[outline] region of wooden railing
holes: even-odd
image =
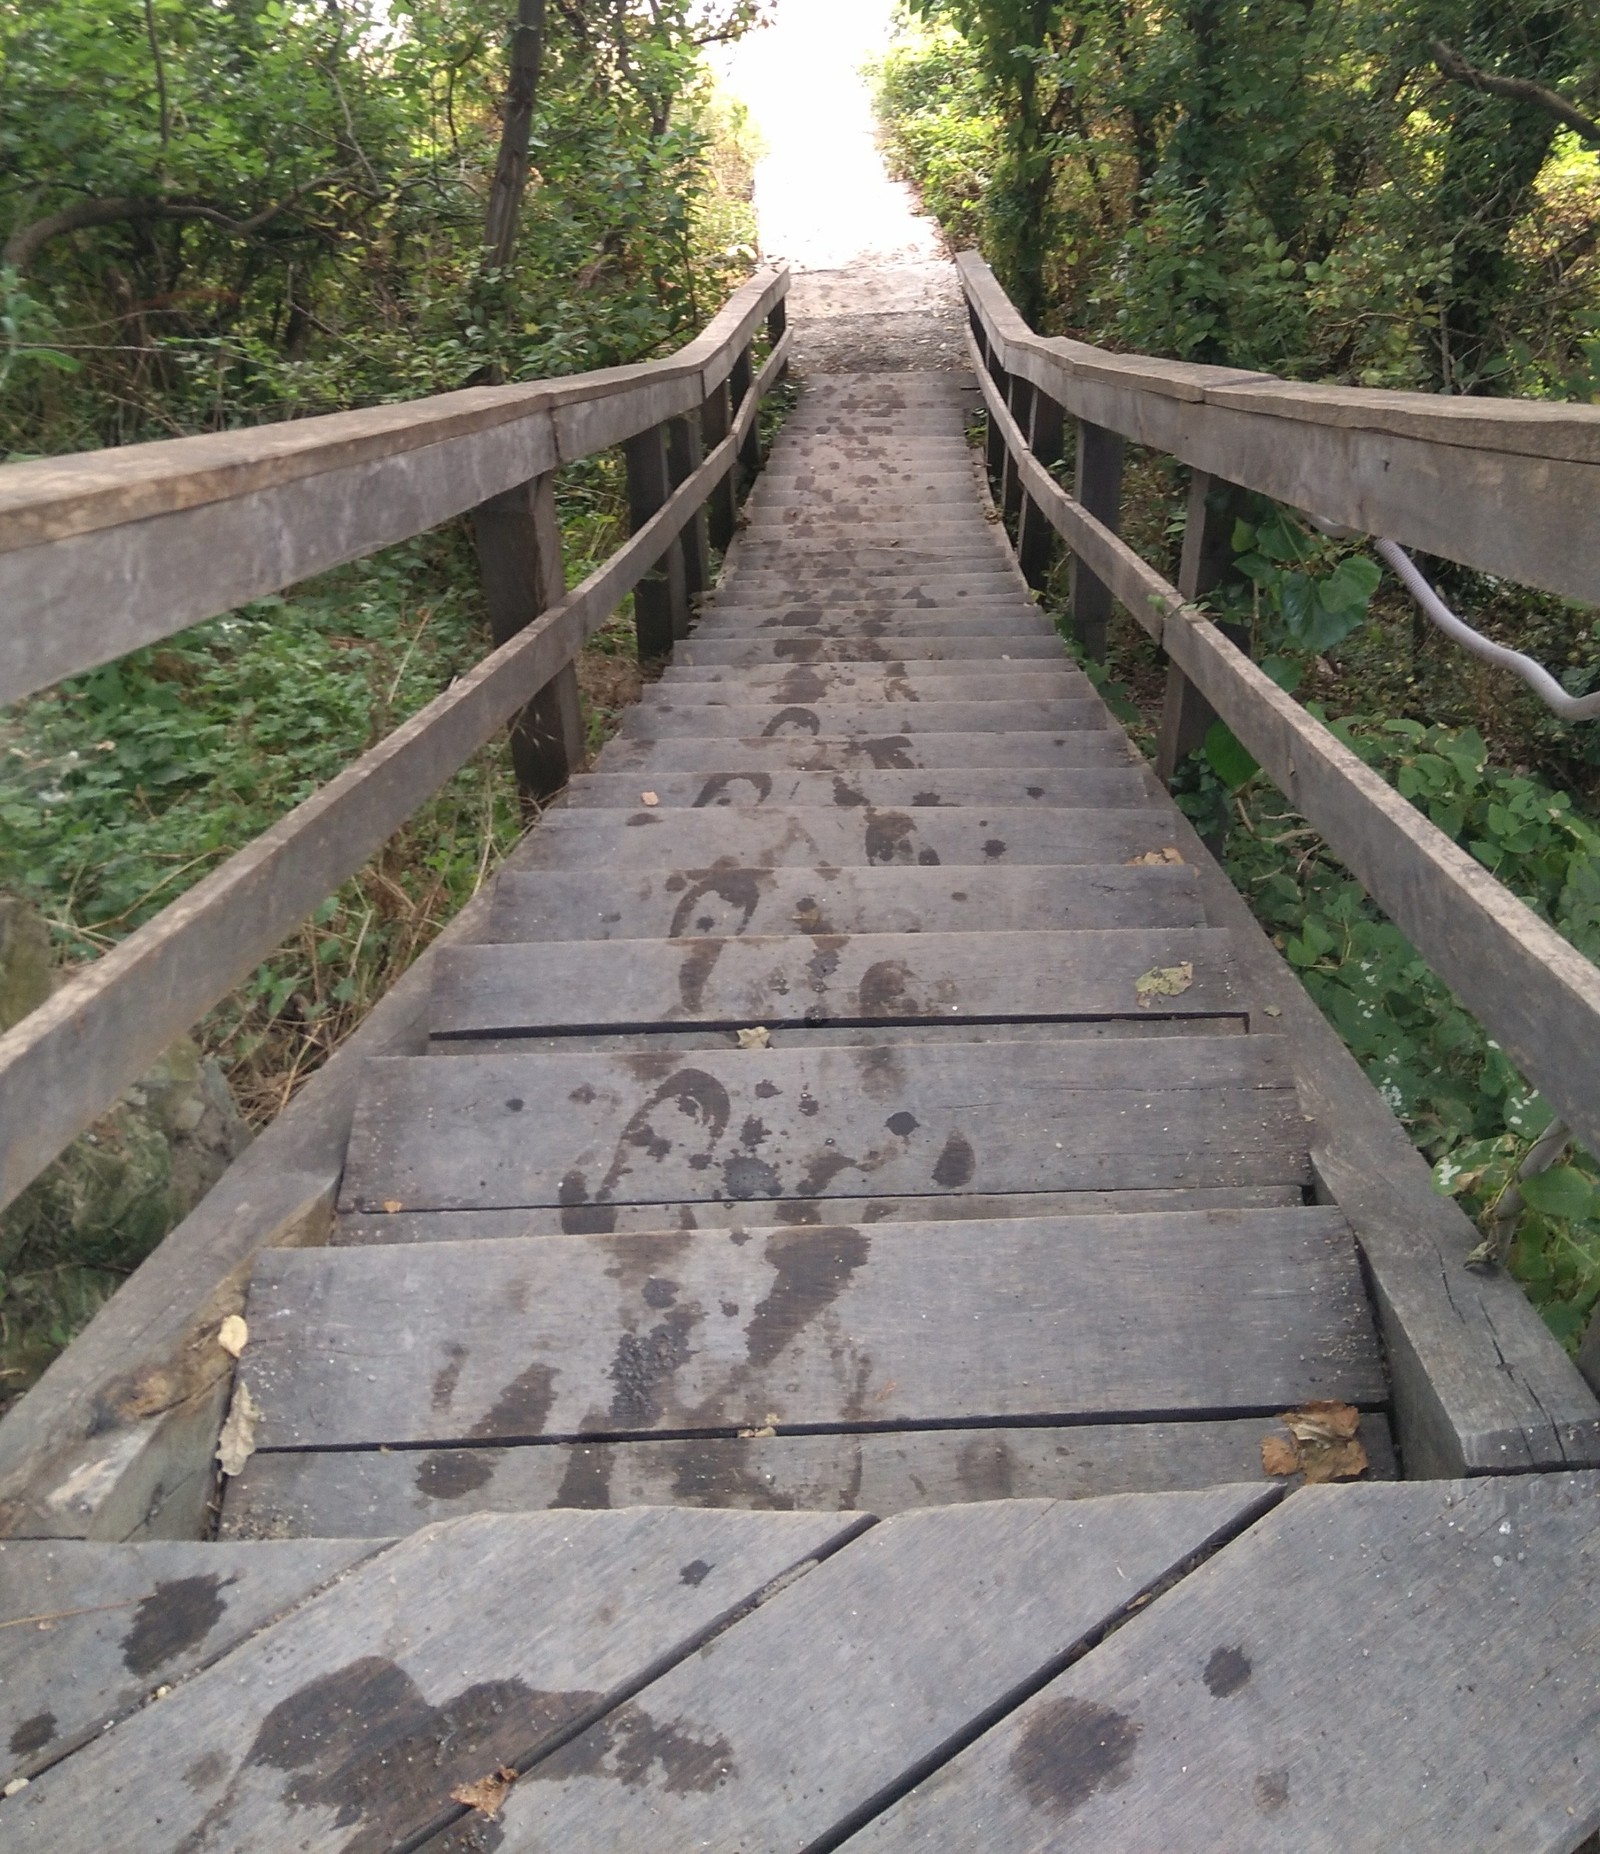
[[[665,360],[540,383],[467,390],[396,406],[18,465],[0,471],[0,704],[15,700],[282,587],[471,511],[495,646],[482,662],[351,766],[99,960],[70,977],[43,1006],[0,1038],[0,1207],[13,1199],[69,1142],[348,877],[496,731],[510,722],[513,762],[524,793],[536,799],[558,789],[582,750],[574,656],[632,591],[642,655],[659,656],[688,631],[692,599],[708,585],[710,546],[725,547],[734,529],[738,472],[760,466],[759,402],[786,365],[785,268],[755,275],[695,340]],[[626,450],[631,538],[576,587],[565,589],[553,475],[562,466],[619,444]],[[752,344],[764,324],[771,344],[758,374]]]
[[[982,260],[969,252],[957,260],[968,305],[972,354],[989,415],[988,460],[1008,512],[1018,518],[1019,561],[1032,584],[1042,584],[1058,535],[1072,554],[1071,619],[1086,650],[1103,658],[1110,603],[1115,599],[1165,651],[1170,664],[1157,767],[1166,778],[1218,715],[1589,1150],[1600,1154],[1600,971],[1272,682],[1195,603],[1217,584],[1231,560],[1229,486],[1256,491],[1320,518],[1577,599],[1600,602],[1600,408],[1308,386],[1243,372],[1113,354],[1070,340],[1039,338],[1027,328]],[[1124,440],[1156,448],[1192,467],[1189,514],[1177,587],[1144,562],[1117,534]],[[1077,420],[1075,495],[1051,473],[1063,458],[1066,417]]]

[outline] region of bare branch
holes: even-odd
[[[285,198],[242,220],[231,216],[220,207],[202,200],[125,196],[84,199],[16,229],[0,252],[0,263],[21,271],[26,270],[43,246],[64,233],[124,222],[159,220],[201,220],[215,224],[236,236],[251,236],[312,191],[349,177],[341,172],[322,176],[292,191]]]
[[[1431,40],[1430,46],[1437,68],[1446,78],[1482,92],[1529,104],[1553,116],[1591,144],[1600,147],[1600,123],[1587,116],[1556,92],[1532,80],[1497,75],[1478,68],[1442,40]]]

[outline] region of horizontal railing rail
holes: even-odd
[[[179,1036],[222,999],[508,721],[519,784],[534,799],[559,788],[582,750],[574,657],[632,591],[642,653],[659,655],[688,630],[691,598],[705,587],[710,543],[725,547],[734,527],[737,469],[759,467],[758,405],[787,365],[786,269],[756,275],[696,340],[667,360],[547,383],[444,395],[412,405],[10,467],[0,478],[0,580],[0,693],[11,699],[261,595],[472,510],[496,647],[478,666],[163,911],[62,985],[0,1040],[0,1207],[11,1200]],[[565,590],[553,496],[555,469],[617,443],[626,446],[632,536],[576,588]],[[260,539],[240,560],[212,550],[229,530]],[[764,323],[771,348],[757,372],[751,342]],[[105,606],[108,571],[125,576],[113,609]],[[279,524],[298,520],[310,533],[279,532]]]
[[[970,315],[969,341],[989,420],[989,464],[1019,525],[1019,557],[1036,585],[1048,566],[1046,534],[1059,536],[1074,559],[1073,619],[1088,650],[1103,657],[1108,601],[1114,598],[1166,652],[1170,666],[1159,769],[1166,775],[1218,715],[1588,1149],[1600,1153],[1600,971],[1273,682],[1194,602],[1217,577],[1214,488],[1235,484],[1372,533],[1391,535],[1445,557],[1577,596],[1600,591],[1600,408],[1435,400],[1427,396],[1284,385],[1219,370],[1103,353],[1084,344],[1039,338],[1026,329],[984,262],[968,252],[958,260]],[[1123,438],[1164,450],[1195,467],[1180,583],[1174,587],[1116,534]],[[1062,459],[1063,415],[1079,419],[1076,494],[1069,494],[1048,468]],[[1529,555],[1526,537],[1541,533],[1550,551]],[[1332,430],[1339,443],[1319,446],[1318,433]]]

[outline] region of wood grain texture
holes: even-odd
[[[759,935],[661,940],[576,941],[450,949],[437,968],[431,1029],[435,1036],[696,1023],[712,1024],[891,1023],[952,1015],[991,1021],[1084,1017],[1207,1016],[1243,1013],[1244,1005],[1232,980],[1227,933],[1209,929],[1115,929],[1072,932]],[[1138,987],[1148,973],[1187,966],[1190,983],[1177,995],[1144,994]]]
[[[822,736],[805,733],[745,736],[736,740],[725,736],[679,736],[661,739],[614,736],[596,760],[596,770],[606,772],[639,769],[718,772],[730,766],[832,772],[957,767],[980,768],[1143,764],[1142,760],[1120,729],[1020,729],[1003,733],[937,731],[928,734],[892,733]]]
[[[603,1721],[543,1761],[535,1781],[507,1797],[501,1847],[509,1851],[565,1847],[804,1848],[878,1795],[892,1791],[973,1719],[1061,1660],[1149,1586],[1258,1513],[1271,1497],[1251,1490],[1228,1490],[1069,1504],[1026,1501],[907,1514],[882,1524],[659,1681],[648,1695],[652,1711],[718,1746],[715,1780],[688,1786],[660,1762],[621,1782],[632,1738],[619,1720]],[[939,1593],[932,1602],[905,1601],[918,1590]]]
[[[792,866],[907,866],[988,869],[1011,864],[1127,863],[1170,844],[1173,824],[1163,809],[952,807],[784,807],[731,810],[646,808],[623,815],[589,810],[554,810],[544,819],[531,847],[530,857],[539,867],[608,867],[617,872],[648,869],[682,872],[687,886],[706,870]]]
[[[1110,718],[1097,696],[992,701],[936,700],[889,705],[882,702],[816,701],[790,704],[732,703],[716,706],[656,698],[648,707],[636,706],[625,711],[621,732],[631,738],[667,738],[688,735],[731,738],[797,736],[867,738],[939,732],[1033,732],[1104,727]]]
[[[733,638],[710,635],[703,624],[675,654],[674,669],[711,672],[793,664],[908,661],[920,669],[936,662],[1001,662],[1020,659],[1061,660],[1060,641],[1042,628],[986,635],[952,635],[888,639],[857,635],[793,639]]]
[[[148,1854],[304,1850],[376,1854],[454,1814],[449,1791],[508,1762],[531,1761],[558,1734],[615,1708],[788,1571],[839,1545],[860,1522],[836,1516],[645,1510],[627,1514],[484,1515],[418,1533],[49,1772],[4,1806],[7,1848],[86,1854],[127,1847]],[[515,1593],[515,1602],[465,1600],[471,1591]]]
[[[563,805],[570,809],[640,809],[644,790],[652,791],[659,805],[666,808],[715,809],[791,805],[869,806],[882,810],[996,805],[1016,809],[1061,807],[1123,809],[1147,804],[1155,795],[1154,783],[1142,767],[1126,764],[1118,766],[997,769],[946,768],[931,776],[915,769],[891,768],[852,773],[743,771],[724,768],[705,773],[667,773],[654,776],[647,787],[638,775],[598,772],[578,777],[571,786]]]
[[[11,1541],[0,1545],[0,1739],[0,1783],[32,1776],[146,1704],[157,1687],[171,1687],[208,1665],[381,1548],[370,1528],[357,1537],[266,1544],[258,1547],[173,1542],[121,1545],[66,1541]]]
[[[1183,865],[999,867],[986,870],[979,886],[957,872],[920,867],[801,868],[703,869],[680,878],[672,871],[643,871],[621,876],[581,870],[506,871],[496,884],[486,938],[497,941],[642,939],[710,934],[1014,931],[1043,925],[1055,930],[1195,926],[1202,922],[1195,869]]]
[[[903,1799],[847,1845],[863,1854],[915,1848],[1085,1846],[1117,1854],[1167,1847],[1249,1854],[1419,1854],[1445,1848],[1567,1854],[1600,1823],[1600,1768],[1592,1754],[1600,1716],[1591,1645],[1600,1622],[1600,1488],[1594,1475],[1553,1475],[1299,1491]]]
[[[1120,1493],[1143,1494],[1244,1483],[1269,1484],[1261,1465],[1261,1440],[1289,1434],[1279,1421],[1254,1418],[1234,1420],[949,1429],[476,1447],[450,1451],[458,1476],[440,1475],[436,1451],[282,1451],[257,1454],[228,1486],[221,1535],[231,1539],[294,1537],[332,1531],[345,1538],[402,1534],[434,1521],[478,1511],[523,1511],[562,1507],[607,1508],[670,1504],[763,1510],[856,1510],[884,1516],[907,1510],[993,1500],[1082,1499]],[[1384,1416],[1368,1413],[1359,1430],[1377,1478],[1393,1478],[1396,1466]]]
[[[754,669],[679,675],[670,670],[645,696],[646,705],[754,703],[881,702],[892,711],[898,706],[952,701],[1047,700],[1087,696],[1093,689],[1087,677],[1061,659],[1054,662],[1030,660],[1013,665],[992,661],[948,667],[936,664],[914,668],[901,658],[873,664],[789,665],[767,673]]]
[[[1305,1130],[1277,1038],[1223,1037],[984,1043],[965,1049],[913,1044],[617,1055],[437,1057],[375,1061],[350,1140],[342,1196],[345,1208],[447,1209],[562,1203],[581,1229],[602,1227],[609,1204],[1068,1189],[1163,1188],[1305,1181]]]
[[[896,1427],[990,1419],[1115,1418],[1272,1413],[1321,1396],[1380,1406],[1387,1394],[1348,1228],[1334,1210],[1306,1209],[790,1228],[478,1242],[467,1270],[458,1244],[287,1251],[261,1258],[248,1300],[252,1337],[240,1374],[263,1413],[256,1436],[260,1449],[512,1441],[663,1432],[730,1434],[742,1428]]]

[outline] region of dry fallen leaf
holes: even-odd
[[[253,1398],[247,1385],[240,1383],[236,1387],[226,1420],[222,1426],[216,1456],[223,1473],[231,1477],[239,1474],[254,1451],[256,1426],[263,1412]]]
[[[641,802],[647,807],[657,807],[660,802],[658,794],[653,791],[643,791],[641,795]]]
[[[1329,1400],[1313,1400],[1293,1411],[1285,1413],[1282,1420],[1299,1442],[1321,1445],[1353,1439],[1357,1434],[1360,1422],[1360,1412],[1350,1404]]]
[[[228,1315],[222,1322],[217,1333],[217,1343],[227,1352],[236,1359],[240,1356],[248,1341],[248,1329],[246,1321],[238,1314]]]
[[[1171,845],[1144,852],[1127,859],[1127,866],[1152,866],[1174,864],[1181,865],[1185,861],[1176,847]]]
[[[737,1046],[742,1049],[767,1049],[770,1045],[770,1030],[764,1026],[737,1029]]]
[[[473,1783],[462,1784],[450,1792],[451,1800],[467,1806],[492,1819],[497,1815],[506,1795],[516,1780],[518,1773],[511,1766],[501,1766],[487,1776]]]
[[[1288,1437],[1268,1435],[1261,1441],[1261,1457],[1265,1473],[1280,1476],[1302,1472],[1308,1485],[1357,1478],[1371,1466],[1364,1447],[1356,1437],[1361,1415],[1353,1406],[1330,1400],[1315,1400],[1298,1409],[1284,1413],[1282,1419],[1290,1433]]]
[[[1267,1005],[1263,1007],[1265,1014],[1271,1017],[1276,1018],[1282,1015],[1281,1007],[1274,1005]]]
[[[739,1439],[754,1439],[775,1437],[776,1429],[772,1424],[759,1427],[741,1429],[737,1432]]]
[[[1287,1476],[1299,1472],[1301,1465],[1299,1451],[1293,1439],[1268,1434],[1261,1439],[1260,1450],[1263,1471],[1270,1476]]]
[[[1186,961],[1174,966],[1153,968],[1136,979],[1135,988],[1138,1009],[1149,1009],[1157,997],[1181,995],[1192,986],[1194,974],[1192,962]]]
[[[402,1200],[389,1199],[383,1201],[382,1208],[385,1213],[392,1214],[400,1212],[404,1207]]]

